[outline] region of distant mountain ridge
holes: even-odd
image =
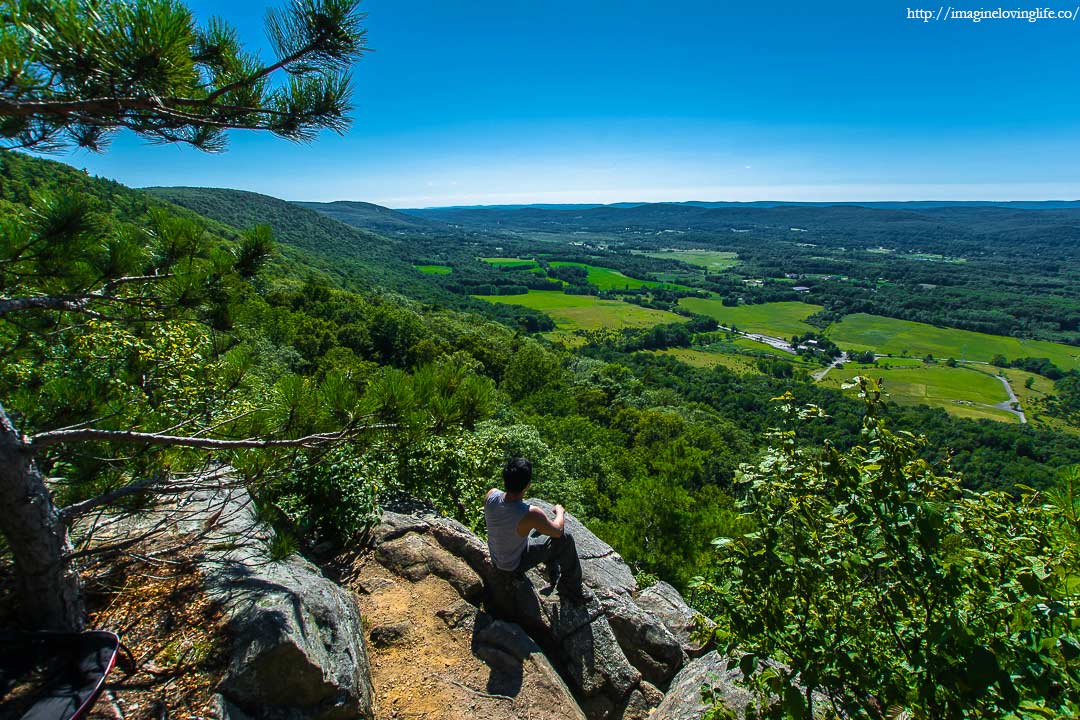
[[[444,223],[408,214],[375,204],[361,201],[336,201],[327,203],[317,202],[296,202],[292,204],[315,211],[348,225],[381,233],[401,234],[428,233],[446,228]]]
[[[602,206],[580,209],[550,209],[531,207],[515,209],[456,209],[409,211],[421,217],[446,222],[473,231],[541,232],[559,234],[590,232],[629,237],[667,232],[676,234],[671,237],[696,242],[714,240],[719,233],[731,237],[732,232],[751,232],[776,240],[796,240],[809,243],[870,248],[882,246],[904,250],[947,254],[982,253],[1038,253],[1043,246],[1053,246],[1071,256],[1080,257],[1080,202],[1064,207],[1043,206],[1029,210],[1016,205],[978,205],[948,204],[925,208],[903,204],[879,208],[855,205],[777,205],[733,204],[715,207],[704,204],[659,203],[628,207]]]
[[[927,209],[953,207],[995,207],[1038,210],[1047,209],[1080,208],[1080,200],[1006,201],[772,201],[701,201],[584,203],[551,204],[543,203],[523,204],[436,206],[421,208],[399,208],[396,212],[421,216],[427,212],[470,210],[508,210],[531,209],[556,210],[584,210],[600,208],[633,208],[652,205],[670,205],[713,208],[772,208],[792,206],[807,207],[824,207],[851,206],[878,209]]]

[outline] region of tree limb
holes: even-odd
[[[90,298],[74,299],[55,297],[26,297],[24,298],[10,298],[0,299],[0,316],[15,312],[33,309],[42,309],[74,312],[105,320],[106,316],[89,308]]]
[[[77,518],[82,516],[101,506],[111,504],[122,498],[145,491],[163,480],[159,477],[151,477],[77,503],[67,506],[60,510],[61,521],[69,525]]]
[[[292,439],[266,439],[252,438],[236,440],[169,435],[134,431],[96,429],[92,428],[40,432],[29,439],[28,446],[31,450],[71,442],[99,441],[162,446],[178,446],[212,450],[287,448],[312,448],[342,440],[360,431],[395,428],[395,424],[380,424],[330,433],[318,433]]]

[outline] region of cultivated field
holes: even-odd
[[[906,357],[887,357],[879,358],[876,366],[884,368],[917,367],[921,367],[925,364],[922,358]]]
[[[479,260],[494,266],[501,267],[538,267],[537,261],[533,259],[507,258],[501,257],[480,257]]]
[[[570,295],[557,291],[531,291],[527,294],[502,296],[473,296],[490,302],[519,305],[535,309],[549,315],[560,330],[593,330],[605,328],[621,329],[627,327],[651,327],[655,325],[684,322],[686,318],[667,312],[646,308],[616,300],[608,300],[586,295]]]
[[[1009,400],[1008,394],[999,379],[992,374],[979,369],[963,366],[952,368],[942,365],[885,368],[848,363],[843,369],[830,371],[821,384],[838,387],[859,374],[883,381],[883,388],[891,400],[899,404],[923,404],[944,409],[952,415],[974,419],[990,419],[1004,422],[1019,423],[1018,418],[1013,413],[992,406]]]
[[[805,318],[822,310],[821,306],[797,302],[780,302],[730,307],[724,306],[719,298],[681,298],[679,304],[692,312],[710,317],[718,321],[722,326],[735,327],[741,331],[784,338],[814,330],[816,329],[804,322]]]
[[[737,253],[733,252],[698,250],[686,250],[684,251],[671,251],[647,253],[642,253],[650,257],[665,259],[672,259],[705,268],[711,271],[720,271],[728,269],[739,264]]]
[[[453,269],[452,267],[444,265],[416,265],[414,268],[423,273],[434,275],[446,275],[452,273]]]
[[[554,267],[562,267],[567,266],[584,268],[587,272],[587,281],[601,290],[613,290],[663,287],[685,289],[689,289],[679,285],[637,279],[629,277],[618,271],[612,269],[575,262],[561,261],[554,261],[549,264]]]
[[[1044,357],[1063,370],[1080,369],[1080,348],[1043,341],[1026,340],[948,328],[940,328],[926,324],[865,314],[853,314],[827,328],[827,335],[842,349],[860,351],[871,350],[877,353],[922,357],[930,353],[936,358],[989,362],[994,355],[1000,354],[1011,360],[1023,357]]]
[[[657,354],[671,356],[693,367],[708,368],[722,366],[740,374],[748,374],[759,373],[754,358],[732,353],[715,352],[693,348],[670,348],[665,350],[653,351],[647,351]]]

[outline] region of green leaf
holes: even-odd
[[[1065,636],[1058,639],[1058,646],[1066,660],[1073,660],[1080,656],[1080,644],[1077,639],[1070,636]]]
[[[1018,574],[1017,578],[1025,592],[1031,595],[1041,595],[1043,591],[1041,582],[1036,578],[1034,574],[1030,572],[1023,572]]]
[[[977,646],[971,653],[968,659],[966,678],[971,689],[977,693],[982,693],[987,688],[994,683],[999,676],[1001,671],[997,658],[991,650],[984,646]]]
[[[752,653],[749,653],[742,656],[739,661],[739,667],[744,676],[748,678],[753,672],[757,663],[757,659],[756,655]]]

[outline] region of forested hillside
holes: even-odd
[[[490,479],[507,444],[536,456],[544,491],[596,524],[602,535],[642,569],[682,583],[707,559],[707,541],[730,516],[730,487],[738,466],[766,447],[768,430],[782,421],[769,399],[788,392],[825,408],[831,418],[803,440],[814,445],[827,438],[843,448],[857,442],[861,405],[802,376],[743,375],[721,366],[705,369],[604,344],[562,351],[501,324],[384,295],[379,284],[372,294],[353,292],[368,282],[352,276],[336,288],[326,282],[357,253],[365,272],[373,272],[400,291],[426,282],[392,254],[398,241],[328,223],[315,214],[263,196],[224,191],[156,190],[148,195],[47,162],[15,156],[3,164],[3,198],[26,213],[28,199],[40,190],[63,194],[70,186],[102,201],[96,212],[122,223],[143,223],[149,207],[164,207],[157,198],[174,197],[239,225],[238,218],[278,225],[286,234],[274,236],[289,263],[270,261],[251,286],[238,286],[219,311],[224,326],[211,330],[208,363],[242,355],[268,387],[292,375],[314,385],[329,381],[410,419],[410,433],[353,447],[359,464],[378,475],[370,480],[382,488],[403,487],[425,494],[475,526],[473,497]],[[1080,460],[1080,439],[1025,427],[951,420],[942,410],[897,406],[889,411],[897,426],[928,433],[927,457],[951,458],[972,486],[997,487],[1049,483],[1059,467]],[[18,333],[9,339],[11,357],[43,350]],[[296,518],[318,514],[319,503],[294,498]],[[78,422],[68,409],[60,419],[42,413],[34,426]],[[226,242],[238,232],[204,219],[202,225]],[[469,377],[477,397],[458,398],[453,389]],[[43,376],[34,383],[58,389],[60,404],[64,388]],[[467,458],[449,451],[457,446],[476,449]],[[101,398],[84,404],[86,414],[100,409]],[[434,284],[419,294],[424,299],[441,292]],[[35,418],[42,410],[25,406],[19,412]],[[36,395],[20,382],[25,403]],[[51,373],[65,364],[55,357]],[[339,476],[324,482],[355,482]],[[645,526],[663,529],[644,534]],[[439,396],[440,382],[449,396]]]
[[[274,553],[285,554],[319,544],[346,545],[373,520],[382,501],[405,496],[422,498],[475,530],[482,530],[481,501],[506,456],[527,456],[536,464],[534,494],[565,505],[627,558],[645,585],[659,577],[688,590],[704,612],[726,606],[747,613],[749,599],[728,585],[737,557],[717,567],[714,537],[756,537],[773,510],[752,507],[747,483],[775,480],[766,467],[793,473],[813,453],[863,453],[868,437],[891,438],[865,424],[867,401],[815,381],[809,370],[832,362],[817,351],[785,360],[759,354],[751,371],[721,364],[700,368],[664,351],[684,349],[698,336],[721,345],[739,342],[706,317],[671,313],[673,324],[567,336],[530,337],[527,318],[465,296],[458,310],[432,305],[431,298],[453,297],[445,276],[430,276],[408,266],[431,255],[434,241],[412,243],[357,230],[272,198],[232,191],[169,190],[134,191],[51,162],[5,154],[0,172],[0,200],[4,205],[3,292],[24,295],[109,289],[83,311],[58,315],[47,308],[0,320],[4,361],[0,384],[5,409],[25,433],[40,438],[93,421],[100,430],[159,436],[170,428],[186,427],[213,434],[215,442],[260,437],[280,439],[281,446],[206,451],[151,444],[135,451],[100,434],[79,443],[59,441],[37,459],[63,508],[95,507],[101,497],[123,496],[145,477],[180,477],[223,461],[236,468],[280,533]],[[1057,484],[1062,468],[1080,461],[1080,436],[1044,427],[958,419],[939,407],[870,404],[873,422],[927,436],[930,441],[884,450],[922,468],[935,468],[971,489],[1003,489],[1002,499]],[[482,261],[450,248],[449,260],[492,274],[526,273],[565,289],[540,291],[595,301],[597,292],[636,294],[638,302],[676,309],[681,298],[703,296],[691,286],[647,280],[574,261]],[[471,252],[525,241],[509,235],[468,235]],[[723,625],[723,641],[761,642],[754,629]],[[562,256],[593,260],[596,251],[572,244]],[[618,317],[639,305],[613,299]],[[964,603],[973,602],[965,586],[956,588]],[[807,591],[819,578],[789,586]],[[777,461],[777,442],[790,459]],[[628,253],[629,264],[648,259]]]
[[[385,234],[421,234],[434,232],[438,230],[449,230],[443,223],[424,219],[374,204],[354,201],[337,201],[329,203],[298,202],[294,204],[314,210],[347,224]]]

